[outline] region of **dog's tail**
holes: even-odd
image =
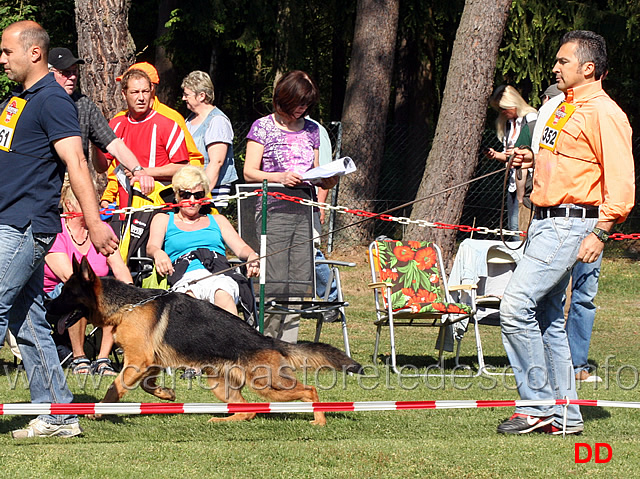
[[[312,342],[295,344],[285,343],[281,345],[286,352],[288,359],[295,368],[309,368],[318,369],[324,367],[329,367],[340,371],[344,371],[358,374],[364,374],[363,367],[340,350],[330,345],[323,343],[313,343]]]

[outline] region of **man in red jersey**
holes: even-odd
[[[131,69],[124,74],[122,81],[122,94],[128,106],[127,114],[114,117],[109,124],[117,136],[122,139],[136,156],[147,174],[153,177],[158,183],[170,183],[172,175],[189,162],[188,152],[186,147],[184,133],[177,123],[152,109],[154,99],[152,83],[147,73],[141,70]],[[126,205],[128,198],[128,180],[123,173],[119,173],[116,167],[116,175],[118,182],[118,205]]]

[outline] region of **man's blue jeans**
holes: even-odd
[[[566,329],[575,374],[583,370],[588,370],[588,355],[591,336],[596,314],[596,307],[594,303],[594,299],[597,293],[602,257],[602,253],[596,262],[588,263],[577,262],[572,271],[572,290],[570,307],[566,323]]]
[[[6,225],[0,225],[0,312],[0,338],[4,338],[8,326],[16,338],[19,347],[29,383],[32,403],[70,403],[74,397],[68,388],[51,333],[51,329],[46,319],[43,298],[44,257],[55,240],[55,234],[32,234],[31,226],[21,229]],[[52,424],[71,423],[78,421],[75,415],[51,416],[42,414],[41,419]]]
[[[548,218],[533,221],[530,226],[525,252],[504,292],[500,310],[503,343],[514,372],[520,397],[524,400],[577,399],[575,380],[564,322],[563,297],[582,241],[597,223],[597,219],[567,218]],[[563,406],[530,406],[516,408],[517,413],[539,416],[555,415],[557,424],[562,422]],[[568,406],[567,425],[572,426],[582,425],[582,418],[578,406]]]
[[[316,295],[320,298],[324,298],[331,273],[330,265],[324,264],[315,264],[316,280]],[[328,301],[337,301],[338,294],[336,280],[334,278],[330,286],[330,293],[329,291]],[[318,261],[326,259],[323,253],[318,249],[315,250],[315,260]]]
[[[315,264],[316,296],[320,298],[324,298],[326,293],[331,271],[329,265],[325,264]],[[319,248],[320,246],[320,236],[322,232],[322,225],[320,222],[320,216],[318,212],[314,212],[313,218],[315,261],[327,260]],[[330,286],[328,301],[337,301],[338,294],[336,280],[334,278]]]

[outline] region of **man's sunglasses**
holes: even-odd
[[[53,69],[61,75],[67,78],[68,78],[75,75],[76,77],[78,74],[78,68],[76,67],[74,68],[70,68],[62,70],[57,69],[53,68]]]
[[[178,190],[178,195],[182,200],[186,200],[191,198],[192,197],[196,200],[201,200],[205,198],[206,194],[204,191],[192,192],[185,190]]]

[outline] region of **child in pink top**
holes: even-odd
[[[86,224],[82,215],[72,215],[62,219],[62,232],[58,234],[54,243],[45,257],[44,291],[50,297],[56,297],[59,293],[62,285],[73,274],[72,261],[73,256],[79,261],[85,255],[97,276],[106,276],[110,269],[116,278],[127,283],[133,283],[131,275],[118,250],[108,257],[99,254],[89,239]],[[86,317],[82,319],[68,329],[73,353],[73,360],[70,366],[74,374],[84,374],[117,375],[108,358],[114,343],[112,327],[102,327],[103,335],[98,357],[92,364],[87,358],[84,351],[85,332],[87,323]],[[70,187],[68,180],[64,181],[61,196],[64,213],[78,213],[82,210]]]
[[[109,266],[107,262],[107,258],[98,252],[90,241],[86,242],[89,246],[88,252],[84,254],[79,251],[78,246],[71,237],[65,223],[65,219],[62,217],[62,232],[58,234],[55,241],[48,254],[57,253],[64,253],[68,258],[71,263],[73,256],[80,262],[83,256],[86,255],[89,263],[97,276],[107,276],[109,273]],[[45,262],[44,289],[45,294],[53,291],[57,285],[65,282],[57,276]]]

